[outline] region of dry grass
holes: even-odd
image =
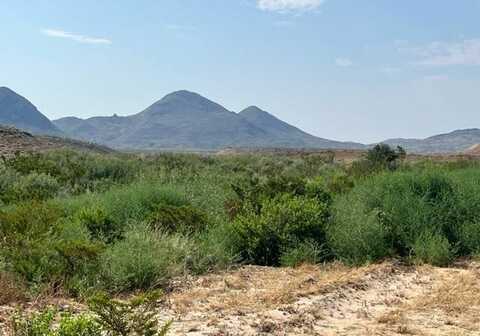
[[[350,268],[339,263],[335,263],[327,266],[317,266],[305,265],[295,269],[289,268],[273,268],[248,266],[236,271],[221,275],[210,275],[193,282],[188,289],[173,293],[170,297],[171,302],[174,302],[174,310],[178,313],[186,313],[194,306],[205,311],[219,311],[254,312],[269,309],[294,302],[300,298],[319,294],[330,291],[334,288],[348,285],[356,282],[368,273],[375,272],[382,272],[386,266],[382,264],[358,268]]]
[[[446,279],[431,293],[427,296],[421,297],[416,303],[415,308],[421,310],[427,310],[438,309],[450,314],[463,314],[473,313],[478,314],[480,309],[480,278],[478,272],[459,270]]]
[[[295,269],[246,266],[235,271],[192,278],[178,278],[179,286],[166,296],[165,305],[159,310],[162,318],[175,320],[171,335],[267,335],[368,335],[480,335],[480,270],[475,263],[469,262],[462,268],[438,268],[429,266],[407,267],[394,262],[387,262],[354,269],[338,263],[322,266],[303,266]],[[52,298],[51,305],[66,305],[82,310],[74,304]],[[28,309],[37,309],[30,302]]]
[[[423,286],[424,290],[417,295],[414,299],[398,306],[377,318],[378,323],[386,325],[391,329],[414,325],[426,335],[478,335],[480,330],[480,271],[474,262],[463,269],[448,268],[444,269],[429,267],[418,268],[423,272],[434,274],[434,285]]]
[[[4,305],[8,304],[17,303],[25,300],[26,287],[17,279],[12,275],[8,273],[4,272],[0,272],[0,305]]]

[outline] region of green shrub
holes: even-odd
[[[461,247],[463,250],[464,254],[471,255],[478,255],[480,252],[480,224],[477,222],[472,222],[470,221],[463,224],[460,230],[459,239],[460,237]]]
[[[259,215],[253,209],[238,216],[232,226],[232,243],[236,251],[241,255],[243,260],[261,265],[279,265],[281,254],[302,241],[313,240],[320,244],[325,243],[325,228],[328,217],[328,206],[313,199],[303,197],[283,195],[266,201],[262,205],[262,211]]]
[[[427,169],[429,170],[387,173],[369,178],[354,188],[349,194],[339,197],[334,207],[334,222],[329,228],[329,242],[339,257],[357,262],[377,259],[391,255],[407,257],[412,254],[412,248],[419,249],[418,233],[437,235],[445,238],[451,246],[462,246],[461,232],[464,224],[478,216],[479,203],[477,194],[470,189],[471,180],[465,176],[453,176],[438,169]]]
[[[146,289],[163,285],[171,277],[178,274],[184,270],[184,261],[191,248],[189,240],[180,235],[170,235],[160,232],[153,231],[145,225],[139,223],[126,231],[124,239],[107,248],[101,258],[101,274],[106,288],[119,292],[138,289]]]
[[[144,295],[136,297],[128,301],[121,301],[112,299],[104,293],[100,293],[92,297],[89,301],[89,307],[97,316],[97,321],[108,334],[112,336],[127,336],[131,335],[144,336],[166,336],[172,322],[168,322],[161,327],[159,326],[156,305],[161,296],[161,292],[151,292]]]
[[[334,215],[332,223],[328,225],[327,234],[328,240],[328,244],[333,251],[336,257],[348,263],[355,264],[361,264],[377,260],[388,256],[392,253],[387,244],[387,228],[379,221],[380,213],[372,210],[368,211],[363,203],[354,196],[358,195],[348,195],[335,202],[333,209]]]
[[[38,238],[48,233],[57,226],[56,224],[62,215],[62,213],[59,207],[47,204],[36,202],[32,202],[28,203],[22,203],[15,207],[6,209],[0,209],[0,233],[3,238],[4,236],[4,243],[7,246],[11,246],[26,240]]]
[[[330,175],[326,182],[326,188],[330,193],[335,194],[343,194],[348,192],[353,188],[355,184],[353,178],[350,176],[344,173],[339,173],[335,172],[331,177]]]
[[[20,153],[11,158],[5,159],[4,163],[6,167],[24,176],[31,174],[43,175],[51,175],[65,189],[72,193],[76,194],[90,190],[100,191],[105,190],[105,186],[110,186],[114,184],[132,182],[136,175],[138,168],[138,162],[125,155],[121,158],[115,155],[100,155],[89,153],[63,150],[40,153]]]
[[[76,215],[74,220],[77,220],[88,229],[89,232],[92,239],[97,240],[103,241],[107,243],[111,243],[120,237],[121,233],[119,229],[112,219],[102,207],[98,206],[94,206],[92,207],[84,208],[79,211]]]
[[[402,147],[398,146],[396,150],[385,144],[376,144],[373,148],[369,149],[363,159],[354,162],[350,168],[350,174],[357,176],[366,176],[382,170],[388,170],[392,171],[397,169],[402,161],[406,158],[406,152]]]
[[[26,203],[0,213],[0,232],[5,239],[2,243],[2,254],[9,270],[20,275],[30,283],[39,283],[51,281],[64,281],[68,278],[86,269],[87,264],[94,261],[102,248],[90,242],[88,235],[81,228],[67,221],[62,221],[62,213],[59,208],[45,203]]]
[[[325,187],[323,181],[315,180],[307,180],[297,176],[278,175],[280,176],[269,176],[263,179],[252,177],[246,180],[239,181],[231,186],[237,198],[229,200],[226,205],[227,210],[233,219],[237,215],[244,209],[252,210],[259,214],[262,210],[262,206],[265,201],[276,197],[283,194],[289,194],[295,196],[305,196],[310,198],[314,198],[321,202],[329,204],[331,201],[331,196]]]
[[[0,204],[3,203],[7,204],[30,200],[35,200],[39,201],[55,197],[61,188],[55,178],[43,173],[39,174],[34,172],[24,176],[19,175],[10,169],[0,169]]]
[[[161,205],[182,206],[187,203],[186,199],[173,188],[158,185],[158,183],[151,183],[144,182],[135,184],[125,187],[111,190],[101,195],[99,200],[109,217],[120,227],[124,226],[131,221],[143,221]]]
[[[237,256],[232,246],[230,237],[231,231],[229,225],[225,223],[218,223],[220,224],[210,226],[203,231],[202,231],[194,237],[194,246],[191,250],[185,262],[187,268],[194,273],[199,274],[207,272],[217,271],[226,269],[237,261],[238,261]]]
[[[16,196],[14,192],[13,186],[20,177],[20,176],[15,170],[0,165],[0,206],[3,204],[7,204],[11,202],[16,200]]]
[[[119,238],[127,226],[129,222],[142,221],[146,220],[158,207],[163,205],[178,206],[182,206],[187,204],[186,198],[175,189],[171,187],[164,186],[157,181],[152,181],[151,183],[143,182],[134,183],[130,185],[115,187],[103,193],[97,193],[87,194],[72,198],[59,200],[55,200],[54,204],[61,208],[65,211],[64,215],[79,221],[89,227],[93,238],[102,238],[108,240]]]
[[[169,232],[180,232],[188,234],[188,233],[197,232],[204,230],[207,224],[207,218],[206,214],[191,206],[179,206],[160,205],[148,216],[147,221],[151,225],[154,230],[163,230]]]
[[[41,312],[26,316],[19,311],[15,313],[12,319],[12,328],[13,336],[55,336],[53,332],[52,327],[54,321],[55,315],[55,311],[48,309]]]
[[[405,158],[406,154],[405,150],[402,147],[398,146],[396,150],[392,148],[386,144],[377,144],[371,149],[367,151],[365,158],[374,167],[383,168],[387,168],[392,170],[396,168],[399,159]]]
[[[419,236],[415,242],[412,249],[413,257],[416,262],[421,263],[427,263],[433,265],[440,266],[444,266],[448,265],[451,261],[453,257],[454,253],[451,245],[448,240],[445,236],[438,234],[426,233]]]
[[[27,314],[17,311],[12,320],[13,336],[99,336],[103,335],[101,325],[97,323],[93,316],[84,313],[74,316],[69,313],[64,314],[58,317],[56,312],[51,309],[46,309],[37,313]]]
[[[295,267],[299,266],[303,264],[316,264],[326,259],[328,251],[324,250],[326,249],[314,241],[305,241],[283,253],[281,257],[281,265],[288,267]]]
[[[57,329],[53,335],[58,336],[102,336],[102,331],[100,326],[93,317],[89,315],[83,314],[77,316],[73,316],[69,314],[66,314],[62,316]]]
[[[12,188],[15,194],[15,198],[17,201],[30,200],[45,200],[56,196],[60,188],[60,186],[56,180],[56,179],[47,174],[41,173],[39,174],[34,172],[21,178],[15,183],[13,184]]]
[[[8,267],[15,273],[22,275],[26,280],[31,281],[42,278],[46,275],[52,273],[59,274],[58,263],[52,262],[55,252],[51,245],[53,233],[57,228],[57,224],[61,214],[58,208],[45,205],[41,203],[26,203],[12,209],[0,211],[0,232],[3,239],[1,252]]]

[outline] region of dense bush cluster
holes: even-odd
[[[205,156],[186,154],[128,155],[98,155],[63,151],[38,154],[26,154],[4,159],[0,164],[0,286],[5,289],[0,294],[0,304],[46,293],[59,292],[87,298],[101,289],[112,294],[163,287],[173,277],[190,273],[201,273],[243,263],[276,266],[295,266],[305,263],[318,263],[338,259],[355,265],[397,256],[409,262],[445,265],[457,257],[480,254],[480,171],[477,162],[408,162],[401,148],[395,150],[383,145],[374,148],[355,164],[339,164],[328,154],[309,154],[285,155],[259,154],[220,156]],[[89,322],[66,319],[65,325],[75,325]],[[38,318],[48,320],[48,314]]]
[[[291,251],[308,242],[322,247],[326,242],[325,230],[329,217],[329,209],[331,202],[331,196],[322,184],[296,177],[276,176],[263,179],[251,179],[242,184],[232,185],[237,196],[228,202],[228,209],[232,219],[230,236],[234,250],[245,261],[261,265],[279,265],[283,255],[289,253],[292,259]]]
[[[479,229],[480,201],[479,185],[480,173],[479,169],[469,169],[454,171],[447,171],[433,167],[428,169],[383,174],[372,177],[361,183],[348,194],[338,199],[335,206],[335,215],[329,230],[331,243],[338,256],[352,262],[363,262],[389,256],[411,257],[417,260],[440,265],[447,264],[454,256],[474,254],[478,252],[479,237],[477,233]]]

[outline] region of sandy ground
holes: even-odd
[[[193,278],[189,277],[177,279],[173,284],[172,290],[164,299],[159,309],[159,319],[174,321],[169,335],[212,336],[241,335],[447,335],[455,336],[466,335],[480,335],[480,264],[473,262],[463,262],[449,268],[438,268],[427,266],[412,267],[392,261],[359,268],[351,268],[338,264],[319,266],[305,266],[295,269],[256,267],[249,266],[229,272]],[[7,321],[7,314],[13,307],[0,306],[0,324]],[[76,305],[59,299],[56,304],[79,308]]]
[[[171,335],[364,335],[480,335],[480,266],[475,263],[467,263],[450,268],[409,267],[390,262],[382,264],[353,269],[338,265],[319,267],[307,266],[296,269],[279,269],[248,267],[222,275],[210,275],[191,281],[180,281],[179,287],[167,297],[166,312],[162,317],[175,319]]]

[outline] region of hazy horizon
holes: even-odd
[[[0,56],[0,86],[6,86],[26,97],[51,119],[69,116],[85,117],[111,115],[130,115],[141,111],[170,92],[184,89],[196,92],[236,113],[253,104],[289,123],[322,138],[370,143],[390,138],[422,138],[459,129],[480,127],[478,88],[480,84],[480,1],[438,2],[433,0],[396,2],[377,0],[361,3],[351,0],[239,0],[230,1],[210,0],[207,7],[203,1],[142,1],[132,2],[107,0],[100,3],[92,0],[79,2],[53,1],[7,1],[0,3],[2,52]]]

